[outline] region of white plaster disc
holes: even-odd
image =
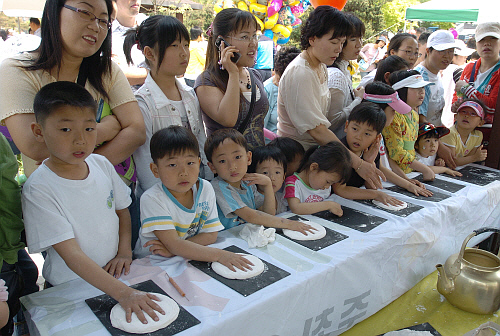
[[[236,271],[232,271],[224,265],[218,262],[214,262],[210,265],[215,272],[223,277],[230,279],[236,279],[240,280],[254,277],[262,273],[265,267],[263,262],[259,258],[252,255],[247,254],[237,253],[244,257],[253,264],[252,269],[250,270],[243,271],[235,267]]]
[[[376,200],[372,200],[373,204],[383,209],[394,211],[398,211],[407,208],[408,204],[402,200],[403,204],[396,206],[388,204],[388,205]]]
[[[312,232],[307,232],[307,235],[305,235],[299,231],[295,231],[287,229],[283,229],[283,233],[290,238],[294,239],[295,240],[317,240],[322,238],[325,237],[326,233],[326,228],[321,225],[314,222],[309,221],[305,223],[308,224],[312,226],[312,227],[317,230]]]
[[[132,320],[129,324],[126,320],[126,315],[125,311],[120,304],[117,304],[111,309],[110,318],[112,326],[129,333],[142,334],[150,333],[166,327],[177,319],[180,309],[177,303],[168,296],[156,293],[150,293],[158,297],[162,301],[154,301],[165,311],[165,316],[158,312],[155,313],[159,317],[159,321],[154,321],[148,314],[144,312],[144,315],[148,323],[144,324],[138,319],[135,313],[132,313]]]

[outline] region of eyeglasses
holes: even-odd
[[[244,36],[240,38],[232,36],[229,36],[227,37],[231,38],[248,43],[253,42],[257,42],[259,38],[260,37],[256,34],[255,33],[252,37]]]
[[[80,17],[84,20],[88,22],[92,22],[97,21],[99,28],[104,29],[102,30],[107,30],[111,28],[111,24],[108,20],[102,19],[97,18],[94,14],[86,10],[84,10],[74,7],[67,5],[63,5],[63,7],[73,11],[79,14]]]
[[[417,52],[413,52],[412,50],[404,50],[398,49],[398,51],[404,51],[408,57],[414,56],[416,58],[420,57],[422,55]]]
[[[464,109],[463,109],[459,111],[458,110],[458,114],[460,114],[464,116],[475,117],[479,117],[479,116],[476,112],[472,110],[473,111],[468,111]]]

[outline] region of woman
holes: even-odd
[[[412,69],[416,64],[418,57],[418,44],[415,36],[411,34],[405,33],[397,33],[391,40],[389,44],[386,56],[385,55],[384,60],[391,56],[398,56],[405,60],[409,65],[409,69]],[[377,72],[377,69],[374,70],[365,76],[364,76],[359,85],[364,87],[373,81],[375,76]],[[381,66],[380,62],[377,67],[377,68]]]
[[[352,25],[352,30],[345,42],[341,53],[332,66],[328,67],[328,85],[330,92],[331,98],[329,111],[327,117],[331,124],[330,129],[336,134],[339,139],[346,135],[344,131],[346,121],[352,109],[361,102],[364,92],[364,88],[360,86],[355,90],[353,90],[351,74],[349,69],[351,65],[349,61],[357,59],[362,46],[362,37],[365,32],[365,27],[363,22],[352,13],[346,13],[345,16]]]
[[[6,125],[16,145],[23,154],[23,160],[25,171],[28,175],[36,168],[36,164],[48,157],[48,152],[44,143],[36,141],[29,127],[35,120],[32,106],[35,94],[43,86],[54,81],[68,81],[81,83],[93,96],[101,107],[108,103],[114,115],[102,119],[98,126],[98,144],[103,143],[94,152],[105,156],[115,165],[127,160],[135,149],[145,141],[144,123],[136,101],[122,72],[111,61],[111,37],[108,33],[110,17],[113,8],[111,0],[92,0],[84,3],[74,0],[47,0],[42,19],[42,42],[37,50],[3,62],[0,68],[0,121]]]
[[[219,128],[233,128],[239,130],[245,137],[250,148],[265,145],[263,132],[264,120],[269,104],[259,72],[251,68],[255,63],[258,45],[257,28],[257,23],[254,16],[249,12],[234,8],[224,9],[217,14],[207,34],[209,37],[208,41],[206,69],[197,79],[194,87],[200,103],[208,136]],[[239,59],[235,60],[236,54],[240,55]],[[256,91],[252,99],[252,89]]]
[[[381,36],[373,43],[369,43],[364,46],[361,50],[359,54],[362,59],[367,67],[363,69],[360,63],[360,72],[361,78],[365,77],[367,74],[376,68],[376,65],[383,56],[381,52],[387,43],[385,36]]]
[[[342,12],[330,6],[318,6],[310,15],[307,21],[302,25],[301,36],[301,43],[302,53],[289,64],[280,81],[278,97],[278,135],[292,138],[300,142],[306,149],[315,145],[323,145],[331,141],[340,141],[337,137],[329,128],[331,124],[327,118],[330,96],[326,65],[331,65],[339,55],[347,36],[351,30],[351,25]],[[384,175],[372,164],[368,163],[351,153],[353,168],[369,183],[377,187],[381,187],[380,177]]]

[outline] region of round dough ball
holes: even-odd
[[[259,258],[252,255],[247,254],[237,253],[243,256],[249,261],[253,264],[252,269],[250,270],[243,271],[235,267],[236,271],[232,271],[224,265],[218,262],[213,262],[211,265],[212,269],[219,275],[228,279],[236,279],[241,280],[251,278],[257,276],[263,272],[265,267],[263,262]]]
[[[111,309],[110,318],[112,326],[129,333],[142,334],[150,333],[166,327],[177,319],[180,309],[177,303],[168,296],[156,293],[151,293],[159,298],[162,301],[154,301],[165,311],[165,316],[158,312],[155,312],[159,318],[159,321],[154,321],[148,314],[144,312],[144,316],[146,317],[148,323],[144,324],[139,320],[135,313],[132,313],[132,320],[129,324],[126,320],[126,315],[125,311],[120,304],[117,304]]]
[[[406,202],[402,201],[403,203],[402,205],[396,206],[388,204],[388,205],[376,200],[372,200],[372,203],[379,207],[383,209],[394,211],[398,211],[407,208],[408,204]]]
[[[322,238],[325,237],[326,233],[326,228],[321,225],[314,222],[309,222],[305,223],[311,225],[311,226],[317,230],[312,233],[307,231],[307,235],[305,235],[299,231],[295,231],[287,229],[283,229],[283,233],[290,238],[294,239],[295,240],[317,240]]]

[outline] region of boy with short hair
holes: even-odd
[[[127,208],[131,201],[129,188],[123,183],[112,165],[105,157],[92,153],[96,144],[96,104],[89,92],[76,83],[60,81],[46,85],[35,95],[34,106],[36,121],[31,127],[37,141],[45,143],[50,155],[30,177],[24,186],[22,202],[28,246],[32,253],[46,251],[47,255],[42,273],[49,284],[58,285],[80,277],[117,300],[126,311],[126,318],[129,323],[133,311],[143,323],[147,323],[142,310],[147,312],[154,320],[159,320],[154,310],[164,314],[163,310],[152,300],[157,296],[133,289],[116,279],[124,272],[128,274],[132,260],[130,215]]]
[[[291,138],[287,137],[277,137],[270,142],[267,146],[273,146],[279,148],[285,156],[287,165],[286,173],[286,177],[293,175],[297,171],[300,164],[305,153],[305,150],[301,143]]]
[[[284,228],[305,233],[314,230],[311,226],[300,222],[273,216],[276,210],[275,199],[271,181],[268,177],[260,174],[247,174],[247,169],[251,162],[252,154],[248,149],[246,140],[241,133],[233,129],[220,129],[210,135],[205,144],[205,151],[208,161],[208,165],[214,174],[219,174],[211,182],[216,194],[219,217],[226,230],[245,222],[276,228]],[[258,192],[256,185],[263,186],[264,196]]]
[[[141,227],[138,240],[134,252],[135,256],[140,258],[152,254],[159,254],[166,257],[178,255],[188,259],[202,261],[213,262],[218,261],[234,271],[234,266],[244,270],[249,267],[249,262],[240,255],[228,251],[204,246],[214,243],[217,238],[217,232],[224,229],[218,217],[215,196],[212,186],[209,182],[198,177],[201,161],[198,142],[191,130],[181,126],[170,126],[156,132],[152,137],[150,142],[151,156],[153,161],[150,165],[151,170],[155,177],[161,179],[141,196]]]

